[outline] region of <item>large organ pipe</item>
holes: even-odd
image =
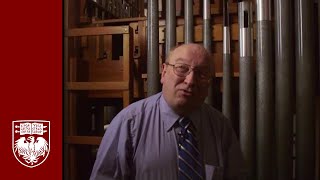
[[[239,92],[240,90],[239,99],[239,113],[240,139],[241,149],[243,153],[249,172],[249,179],[254,179],[255,165],[255,148],[254,144],[255,140],[255,126],[254,121],[255,119],[254,82],[253,51],[253,37],[252,14],[252,7],[251,2],[245,1],[239,1],[238,6],[239,28],[239,44],[240,48],[239,67]]]
[[[147,60],[147,76],[148,80],[147,87],[147,95],[150,96],[159,92],[160,88],[160,84],[159,83],[160,79],[159,72],[159,30],[158,5],[158,1],[156,0],[150,0],[148,1],[147,22],[147,43],[148,49]]]
[[[276,145],[276,179],[281,180],[287,180],[292,179],[293,165],[292,152],[293,142],[292,144],[293,132],[293,107],[294,102],[293,95],[293,82],[294,78],[293,69],[294,62],[293,47],[294,39],[292,28],[293,30],[293,4],[291,0],[275,0],[275,56],[276,70],[275,99],[275,113]]]
[[[230,35],[230,27],[228,7],[228,0],[224,0],[223,3],[223,91],[222,110],[223,114],[229,119],[232,120],[232,113],[233,115],[232,106],[232,84],[233,72],[231,56],[230,51],[230,40],[231,42]]]
[[[275,149],[274,142],[274,66],[272,38],[271,9],[271,0],[256,0],[256,27],[257,31],[256,48],[256,70],[257,74],[256,85],[256,125],[257,129],[256,133],[257,145],[257,180],[268,180],[273,179],[274,172],[275,168],[273,160],[274,158],[273,153]]]
[[[166,29],[165,27],[166,31],[166,56],[168,55],[170,51],[176,44],[176,2],[172,0],[166,0]]]
[[[191,0],[185,0],[184,3],[185,20],[184,27],[184,41],[186,44],[189,43],[193,43],[194,41],[194,33],[193,10],[193,1]]]
[[[313,0],[295,0],[295,18],[296,46],[295,50],[296,54],[296,180],[314,179],[315,175],[315,103],[315,63],[314,40],[314,13]]]
[[[204,46],[211,55],[212,49],[212,32],[211,17],[211,13],[210,8],[211,10],[210,1],[211,0],[204,0],[203,5],[203,42]],[[207,104],[212,105],[213,105],[214,89],[213,87],[215,83],[215,76],[214,59],[212,59],[211,65],[213,72],[213,76],[211,80],[210,80],[211,82],[208,91],[208,95],[205,101]]]

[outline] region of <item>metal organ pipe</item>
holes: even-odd
[[[256,0],[257,7],[256,8],[257,19],[256,24],[257,29],[256,50],[256,70],[257,74],[256,87],[256,125],[257,129],[256,133],[257,147],[257,179],[262,180],[268,180],[273,179],[274,172],[275,168],[273,160],[273,152],[275,151],[274,147],[274,65],[273,56],[272,46],[273,48],[272,39],[271,8],[271,0]]]
[[[239,111],[240,141],[241,149],[244,155],[247,165],[249,169],[249,179],[254,179],[255,165],[255,146],[254,148],[255,136],[254,134],[255,130],[255,126],[254,121],[255,119],[254,82],[253,51],[253,37],[252,14],[252,7],[251,2],[245,1],[239,1],[238,6],[239,30],[239,44],[240,48],[239,67],[239,92],[240,90],[239,99]]]
[[[228,4],[228,0],[224,0],[223,3],[223,96],[222,107],[222,111],[225,116],[232,121],[232,113],[233,115],[232,108],[232,84],[233,72],[231,56],[230,49],[230,41],[231,43],[230,34],[230,24],[229,19]]]
[[[166,29],[166,55],[167,57],[170,51],[176,44],[176,2],[172,0],[166,0]]]
[[[194,41],[194,33],[193,10],[193,1],[191,0],[185,0],[184,3],[185,18],[184,29],[184,41],[186,44],[189,43],[193,43]]]
[[[211,8],[210,4],[210,0],[204,0],[203,3],[203,44],[204,46],[211,55],[212,49],[212,31],[211,18],[211,14],[210,10]],[[211,81],[210,85],[208,89],[208,95],[205,101],[207,104],[212,105],[213,105],[214,94],[215,74],[214,60],[212,59],[211,65],[213,72],[213,76],[210,81]]]
[[[276,66],[275,101],[275,110],[276,150],[276,179],[281,180],[287,180],[292,179],[293,168],[292,149],[293,145],[292,141],[293,135],[293,106],[294,102],[293,95],[293,83],[294,77],[293,70],[294,61],[293,42],[293,10],[292,12],[293,5],[292,0],[276,0],[275,3],[275,60]]]
[[[316,178],[315,177],[315,106],[315,65],[314,38],[314,14],[313,10],[314,8],[312,0],[295,0],[295,32],[296,46],[295,50],[296,54],[296,180],[312,179]]]
[[[160,88],[160,82],[159,84],[160,79],[159,72],[159,33],[158,2],[157,0],[149,0],[148,2],[147,23],[147,43],[148,49],[147,60],[147,76],[148,80],[147,91],[147,95],[150,96],[159,92]]]

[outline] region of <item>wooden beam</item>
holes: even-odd
[[[64,140],[64,143],[69,144],[75,144],[92,145],[100,145],[100,143],[102,139],[102,137],[96,136],[66,136]]]
[[[134,22],[143,21],[147,20],[147,17],[136,17],[132,18],[127,18],[115,19],[99,20],[94,20],[93,19],[92,24],[100,24],[104,23],[102,24],[115,23],[129,23]]]
[[[67,90],[128,90],[129,88],[129,82],[127,81],[123,81],[119,82],[67,82],[66,85]]]
[[[106,27],[96,27],[78,28],[70,29],[66,31],[65,36],[69,37],[86,36],[95,36],[99,35],[116,34],[125,34],[129,33],[129,26],[110,26]]]

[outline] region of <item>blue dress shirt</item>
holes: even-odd
[[[174,180],[178,178],[178,161],[177,157],[178,151],[177,141],[179,128],[176,122],[180,117],[169,107],[162,95],[162,92],[144,99],[130,105],[124,109],[113,119],[104,136],[100,145],[90,179],[92,180],[119,179],[158,180]],[[206,179],[222,180],[223,179],[242,179],[245,174],[245,169],[242,156],[237,138],[228,120],[218,111],[206,104],[202,104],[200,108],[193,111],[189,117],[194,124],[197,130],[197,136],[199,140],[199,148],[204,160]]]

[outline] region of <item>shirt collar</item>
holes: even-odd
[[[160,101],[160,111],[161,115],[160,116],[164,123],[164,124],[166,131],[168,131],[172,128],[175,123],[180,117],[178,114],[176,114],[173,110],[167,103],[163,96],[163,94],[161,94]]]
[[[199,109],[192,111],[192,113],[188,116],[189,118],[192,122],[196,129],[199,129],[201,118],[201,110]]]

